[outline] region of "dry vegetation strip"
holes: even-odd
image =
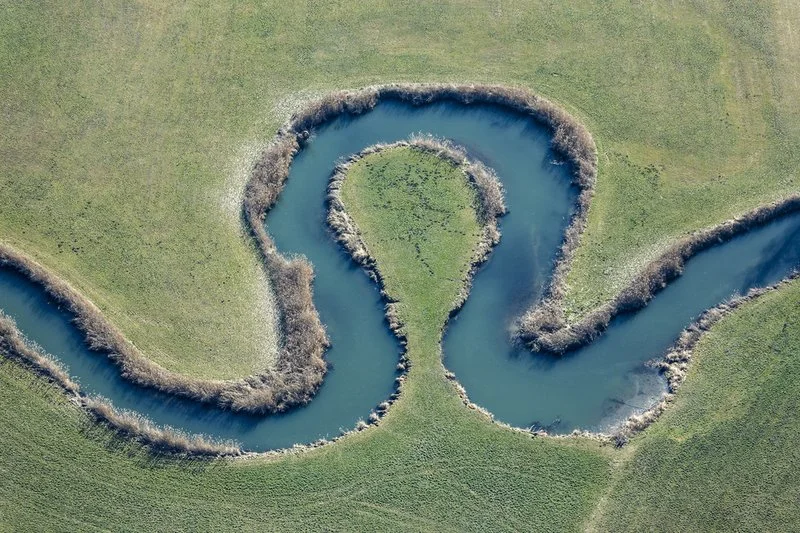
[[[560,354],[591,342],[606,329],[612,318],[621,313],[633,311],[645,307],[656,293],[681,274],[685,263],[692,256],[716,244],[726,241],[755,227],[766,224],[788,214],[800,211],[800,195],[794,195],[787,198],[753,210],[740,217],[732,219],[710,229],[696,232],[672,245],[660,256],[645,266],[641,273],[611,301],[594,310],[575,323],[570,323],[565,319],[564,302],[566,276],[569,268],[568,255],[564,255],[557,266],[550,293],[546,300],[527,312],[520,320],[517,326],[517,334],[533,349]]]
[[[56,360],[42,352],[40,348],[28,342],[17,329],[13,320],[0,313],[0,354],[39,375],[61,388],[73,402],[80,406],[96,421],[102,424],[124,438],[135,440],[148,448],[151,452],[173,454],[187,456],[236,456],[242,453],[238,445],[231,442],[220,442],[201,435],[191,435],[169,427],[159,427],[140,414],[116,409],[102,398],[82,396],[79,386]]]

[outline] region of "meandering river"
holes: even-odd
[[[665,381],[648,362],[659,358],[697,314],[735,294],[778,281],[800,265],[800,214],[791,215],[699,254],[688,262],[684,275],[656,296],[647,309],[615,319],[605,334],[593,344],[558,359],[521,350],[510,343],[509,328],[514,318],[541,296],[549,280],[564,231],[573,212],[577,190],[570,185],[569,167],[556,160],[549,148],[550,133],[528,117],[495,106],[440,103],[418,107],[396,101],[383,101],[372,111],[357,117],[340,117],[317,129],[310,143],[296,156],[284,191],[265,224],[283,253],[307,255],[315,267],[314,301],[333,344],[326,357],[332,367],[312,403],[283,414],[262,417],[230,412],[172,397],[126,382],[106,356],[89,351],[67,315],[48,299],[43,290],[10,269],[0,269],[0,309],[16,320],[20,331],[66,365],[85,393],[106,396],[115,406],[140,412],[159,424],[240,442],[245,450],[263,451],[334,437],[353,426],[392,393],[401,347],[386,325],[377,286],[340,249],[325,226],[325,189],[336,162],[375,143],[401,140],[418,131],[449,139],[467,148],[468,154],[494,168],[504,185],[509,213],[500,220],[501,242],[476,276],[467,304],[450,323],[443,342],[445,365],[454,372],[472,400],[494,413],[498,419],[520,427],[542,427],[561,434],[575,429],[606,430],[655,401],[665,391]]]

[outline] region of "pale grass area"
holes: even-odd
[[[777,71],[781,74],[778,78],[778,87],[782,97],[781,115],[791,117],[786,122],[794,125],[793,130],[795,134],[800,132],[800,82],[800,76],[798,62],[800,62],[800,4],[794,0],[778,0],[775,5],[776,13],[776,25],[777,33],[776,37],[777,57],[779,67]]]
[[[247,272],[242,272],[243,278],[253,280],[252,294],[254,294],[253,318],[256,325],[251,344],[256,351],[253,373],[257,373],[273,368],[276,362],[280,340],[277,308],[273,289],[255,248],[251,246],[253,259],[247,263]],[[251,240],[244,227],[241,215],[243,191],[255,162],[265,147],[266,141],[257,140],[242,144],[235,150],[226,170],[226,179],[220,195],[219,207],[224,217],[239,234],[243,240]]]
[[[271,110],[274,122],[282,125],[288,121],[295,113],[307,107],[310,103],[321,99],[332,92],[331,88],[317,87],[313,87],[309,86],[298,90],[290,94],[286,94],[278,98],[273,102]],[[336,88],[339,90],[346,90],[346,87]]]

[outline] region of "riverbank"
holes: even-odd
[[[784,199],[756,209],[709,229],[695,232],[673,244],[655,260],[646,265],[640,274],[625,288],[609,302],[594,310],[575,323],[567,322],[565,315],[565,297],[571,258],[575,249],[568,235],[565,246],[569,251],[563,254],[556,267],[547,298],[520,318],[515,332],[531,349],[559,354],[573,350],[590,343],[604,331],[615,316],[643,308],[661,290],[680,275],[687,260],[710,247],[729,240],[748,231],[800,210],[800,195],[792,195]]]
[[[338,131],[344,125],[353,125],[358,132],[361,127],[369,139],[377,124],[383,124],[386,118],[393,117],[386,125],[398,126],[404,113],[408,115],[408,123],[400,127],[401,130],[412,131],[429,128],[433,131],[437,131],[438,123],[442,124],[444,136],[460,135],[468,131],[472,121],[483,125],[475,131],[492,131],[499,129],[492,137],[502,134],[506,141],[501,145],[507,150],[503,151],[496,147],[494,155],[488,155],[498,164],[505,165],[504,175],[508,176],[509,184],[514,184],[515,190],[515,199],[522,202],[523,197],[527,194],[526,190],[532,188],[529,182],[530,177],[528,169],[531,164],[536,164],[538,160],[547,161],[551,157],[544,149],[549,138],[543,127],[541,131],[531,129],[529,115],[517,115],[511,114],[505,115],[505,111],[491,106],[470,108],[451,101],[436,105],[421,107],[414,105],[407,105],[400,101],[396,101],[391,104],[387,102],[385,106],[363,118],[343,117],[341,123],[334,123],[332,118],[330,124],[326,125],[333,132]],[[536,279],[545,279],[549,273],[549,268],[551,249],[558,249],[558,244],[562,239],[562,229],[566,225],[565,216],[562,212],[568,214],[572,202],[564,187],[570,176],[566,168],[550,164],[551,171],[536,178],[538,193],[532,194],[533,198],[547,198],[544,205],[533,203],[517,203],[518,207],[523,206],[521,213],[529,213],[522,221],[523,226],[519,226],[519,222],[510,225],[508,229],[515,228],[515,239],[510,251],[527,249],[531,242],[536,242],[535,247],[541,250],[540,255],[529,258],[521,258],[515,257],[505,258],[497,265],[507,265],[500,266],[501,278],[511,281],[511,292],[505,289],[500,291],[511,296],[511,300],[500,306],[492,307],[487,316],[496,315],[503,321],[502,315],[506,310],[506,306],[510,309],[517,304],[523,304],[536,298],[523,296],[530,290],[529,286],[530,282],[526,273],[529,269]],[[322,230],[314,230],[308,235],[299,234],[290,229],[300,227],[305,221],[316,217],[315,208],[305,200],[320,192],[324,192],[324,187],[328,185],[329,169],[333,161],[346,156],[358,150],[364,144],[358,144],[361,137],[357,135],[351,147],[342,151],[328,152],[326,146],[337,146],[335,135],[331,138],[325,127],[320,127],[317,141],[309,152],[317,153],[315,166],[308,166],[313,161],[307,157],[299,158],[297,170],[299,177],[291,181],[292,185],[289,189],[290,198],[283,202],[276,210],[283,218],[276,219],[275,227],[276,235],[280,237],[281,248],[295,254],[299,252],[304,253],[309,250],[314,261],[325,267],[320,270],[326,276],[322,287],[328,287],[324,302],[329,305],[328,309],[333,309],[329,304],[334,304],[336,309],[349,308],[346,301],[336,302],[330,298],[338,293],[336,287],[340,288],[352,282],[340,277],[330,278],[330,266],[340,264],[341,260],[335,246],[329,244],[319,249],[314,248],[315,244],[330,239]],[[340,423],[332,425],[325,423],[320,419],[318,425],[313,423],[314,416],[304,410],[299,417],[286,418],[287,423],[286,427],[298,430],[302,427],[306,429],[300,432],[268,430],[267,428],[277,428],[283,423],[270,424],[265,421],[256,422],[239,417],[230,417],[237,424],[257,425],[260,429],[258,433],[251,431],[240,433],[235,428],[232,435],[225,425],[220,425],[223,421],[203,423],[204,416],[190,415],[197,410],[188,406],[174,406],[170,408],[168,404],[160,405],[151,405],[151,395],[142,394],[141,403],[132,403],[128,400],[133,396],[115,392],[121,387],[126,390],[124,385],[117,384],[113,389],[107,390],[104,394],[109,394],[121,402],[126,408],[144,412],[153,417],[161,423],[184,428],[193,428],[189,431],[204,433],[216,433],[220,431],[227,438],[242,438],[249,439],[248,449],[257,449],[284,448],[298,442],[312,442],[321,437],[329,438],[336,433],[331,431],[329,427],[349,427],[357,421],[357,417],[350,418],[346,415],[349,411],[336,410],[343,415]],[[523,394],[522,398],[514,392],[517,383],[526,376],[538,379],[536,372],[532,375],[527,371],[514,376],[510,381],[503,376],[499,380],[495,379],[487,380],[489,374],[483,374],[483,378],[479,377],[479,381],[498,383],[510,399],[507,403],[511,404],[511,419],[504,405],[486,405],[493,411],[497,412],[501,418],[520,427],[529,427],[544,429],[550,432],[549,426],[556,427],[551,421],[560,422],[562,414],[561,407],[562,401],[548,402],[537,401],[532,403],[545,408],[530,412],[514,408],[514,403],[520,406],[531,404]],[[598,381],[596,375],[591,383],[585,383],[585,387],[592,388],[592,394],[586,396],[592,407],[587,406],[578,408],[578,412],[597,413],[593,415],[567,422],[566,429],[562,427],[560,431],[568,434],[574,428],[592,428],[603,418],[606,400],[611,399],[623,398],[621,405],[625,405],[629,387],[623,382],[620,387],[613,387],[594,386]],[[368,319],[369,313],[363,314],[365,310],[361,310],[357,322],[340,331],[339,338],[340,348],[355,338],[361,338],[359,332],[363,332],[364,320]],[[507,347],[507,339],[503,338],[505,330],[504,324],[492,322],[493,327],[488,333],[488,338],[493,338],[499,333],[501,337],[498,342],[482,348],[484,353],[500,353]],[[391,390],[382,394],[370,394],[372,400],[363,402],[360,416],[365,417],[369,414],[369,408],[377,406],[377,411],[386,411],[381,406],[391,394]],[[365,352],[355,345],[350,344],[345,350],[348,354],[348,360],[355,360],[354,356],[358,353],[357,359],[362,362],[355,366],[371,365],[375,358]],[[491,150],[487,151],[492,144],[492,140],[488,138],[483,140],[480,134],[474,134],[468,144],[480,152],[491,154]],[[606,377],[611,382],[626,376],[630,373],[634,379],[638,379],[635,365],[642,362],[634,356],[630,362],[624,364],[633,364],[634,368],[628,372],[622,371]],[[481,333],[476,337],[470,337],[469,346],[459,348],[452,353],[459,354],[469,351],[474,351],[474,347],[483,346],[481,339],[485,334]],[[533,223],[537,233],[533,236],[524,228],[537,218],[527,220],[534,212],[542,215],[544,221],[555,220],[554,224],[547,226],[541,220]],[[483,404],[479,391],[473,378],[467,389],[478,398],[476,403]],[[651,356],[664,350],[673,339],[669,338],[662,346],[657,346],[650,352],[643,354],[647,356]],[[340,394],[331,394],[332,407],[338,405],[342,398],[349,398],[348,393]],[[570,380],[574,382],[575,377],[582,380],[587,372],[574,372],[567,370]],[[301,206],[310,205],[308,209],[294,210],[295,214],[287,218],[286,213],[293,212],[291,207],[287,209],[287,203],[292,206]],[[520,135],[519,141],[521,145],[514,148],[509,148],[509,144],[516,135]],[[534,151],[526,151],[529,155],[520,159],[515,154],[524,152],[522,146],[528,147]],[[301,317],[305,320],[314,319],[319,320],[316,315],[312,316],[310,312],[304,312]],[[463,303],[463,297],[465,293],[463,284],[459,298],[454,307]],[[544,388],[540,379],[534,389],[545,390],[551,386],[546,383]],[[469,373],[461,366],[456,373],[463,377]],[[719,299],[706,302],[698,311],[716,303]],[[472,271],[467,279],[471,278],[479,261],[472,261]],[[487,242],[487,235],[491,241],[495,239],[490,234],[484,234],[483,243]],[[682,328],[692,315],[688,315],[685,322],[679,321],[678,326]],[[527,146],[533,138],[537,145],[541,142],[542,146]],[[101,377],[97,385],[108,388]],[[274,435],[283,435],[286,437],[275,442]],[[329,315],[326,321],[333,324],[336,319]],[[36,320],[28,322],[28,328],[35,327]],[[586,363],[590,363],[587,368],[592,368],[591,361],[601,361],[596,357]],[[281,260],[283,258],[274,251],[274,243],[271,252],[275,252],[275,257]],[[376,332],[368,338],[377,338],[382,335]],[[388,353],[392,351],[392,347],[387,347],[382,351]],[[345,390],[353,390],[346,380]],[[400,220],[399,226],[413,221]],[[335,269],[346,270],[346,265],[340,265]],[[540,274],[534,274],[537,268],[544,268]],[[459,113],[453,113],[460,110],[464,111],[463,120]],[[366,292],[360,299],[371,298]],[[547,209],[555,209],[552,214],[548,216]],[[642,397],[642,402],[650,402],[649,398]],[[401,361],[401,366],[405,367],[408,361]],[[677,327],[673,330],[676,334],[681,330]],[[392,307],[398,308],[397,302],[393,302]],[[273,188],[272,192],[276,195],[278,188]],[[479,247],[478,257],[485,255],[481,252]],[[571,412],[574,416],[574,406],[570,406]],[[525,275],[514,281],[520,273]],[[141,395],[137,392],[133,391],[136,398]],[[565,368],[575,368],[574,360],[572,365]],[[543,236],[548,232],[553,234],[548,237]],[[624,350],[612,350],[621,354]],[[294,243],[301,247],[293,249]],[[276,182],[270,182],[274,185],[283,185]],[[574,217],[571,227],[575,228]],[[480,148],[484,142],[487,143],[484,148]],[[475,332],[484,330],[472,328]],[[404,107],[408,108],[406,112],[401,111]],[[499,117],[494,116],[497,112],[501,113]],[[371,371],[372,376],[380,375]],[[446,95],[450,93],[445,91],[440,93]],[[73,361],[83,361],[82,357]],[[499,365],[492,365],[493,368],[499,368]],[[551,373],[552,376],[558,376],[558,373]],[[307,136],[301,131],[301,137]],[[301,298],[300,302],[309,302]],[[624,414],[619,418],[624,418],[628,414]],[[727,296],[727,291],[720,298]],[[526,389],[531,389],[529,382]],[[374,412],[370,417],[377,416]],[[386,132],[392,132],[390,127]],[[415,206],[409,206],[410,211]],[[94,377],[86,376],[88,380]],[[509,165],[510,160],[515,163]],[[487,318],[483,322],[489,323]],[[497,123],[498,118],[503,119]],[[337,280],[331,285],[333,279]],[[342,361],[347,365],[347,360]],[[400,134],[404,136],[410,133]],[[58,349],[53,353],[59,353]],[[387,133],[391,136],[396,134]],[[483,357],[484,362],[488,359]],[[318,186],[313,184],[319,182]],[[587,373],[592,374],[594,370]],[[344,377],[340,372],[339,376]],[[217,417],[216,413],[213,418]]]
[[[297,404],[307,402],[321,383],[325,367],[323,357],[327,339],[312,300],[312,277],[310,267],[303,259],[286,259],[282,257],[264,225],[267,214],[278,199],[288,176],[292,160],[316,128],[340,116],[363,114],[374,108],[382,99],[404,101],[416,106],[444,101],[462,104],[492,104],[529,116],[553,131],[552,147],[556,153],[568,159],[572,169],[573,181],[581,190],[574,219],[567,231],[563,253],[567,257],[577,246],[580,233],[584,227],[596,175],[596,150],[590,134],[581,124],[565,111],[549,101],[523,89],[487,85],[424,84],[396,84],[332,93],[306,104],[279,130],[277,136],[261,155],[245,188],[243,203],[244,219],[262,254],[276,294],[282,340],[278,360],[278,370],[290,368],[292,373],[303,373],[302,384],[292,390],[285,405],[292,405],[298,395]],[[292,270],[304,273],[300,276],[286,276]],[[265,389],[265,394],[280,394],[277,390]]]

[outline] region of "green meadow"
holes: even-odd
[[[278,340],[269,286],[240,218],[240,194],[257,155],[301,101],[334,90],[390,82],[483,82],[525,87],[558,103],[586,124],[599,147],[598,182],[586,232],[568,279],[567,309],[574,319],[607,300],[674,239],[800,190],[800,62],[800,7],[786,0],[726,2],[550,2],[540,1],[346,2],[187,3],[129,2],[2,2],[0,20],[0,239],[35,258],[91,299],[151,359],[168,369],[204,378],[236,378],[272,366]],[[702,343],[673,408],[621,450],[589,439],[534,438],[493,423],[464,405],[441,365],[440,332],[479,237],[470,191],[457,170],[412,151],[392,151],[354,165],[342,194],[386,278],[387,291],[399,300],[412,365],[399,398],[379,425],[313,451],[239,461],[203,461],[156,457],[96,426],[55,388],[8,361],[0,362],[0,530],[585,530],[789,530],[798,528],[800,400],[800,281],[768,294],[722,320]],[[463,231],[420,231],[422,224],[443,218]],[[392,181],[387,192],[375,179],[377,170]]]

